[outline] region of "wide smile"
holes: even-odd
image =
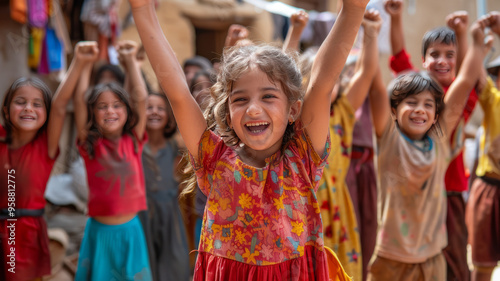
[[[34,116],[24,115],[19,117],[21,118],[20,119],[23,121],[36,121],[36,118]]]
[[[413,124],[421,126],[419,125],[425,125],[427,122],[428,121],[422,118],[410,118],[410,120],[412,123]]]
[[[105,121],[103,122],[108,123],[113,123],[118,121],[118,118],[107,118],[103,120]]]
[[[440,74],[446,74],[450,72],[450,70],[448,69],[435,69],[434,72]]]
[[[264,131],[268,129],[270,123],[268,122],[248,122],[250,123],[246,123],[244,126],[250,134],[255,135],[259,135],[263,133]]]
[[[149,119],[148,117],[148,122],[161,122],[162,120],[162,118],[158,117],[150,117]]]

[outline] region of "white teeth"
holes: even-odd
[[[259,122],[255,123],[250,123],[246,124],[247,127],[256,126],[267,125],[270,123],[266,122]]]

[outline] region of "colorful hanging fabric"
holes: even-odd
[[[54,29],[48,27],[46,34],[45,40],[47,49],[46,48],[47,54],[48,68],[50,72],[58,71],[63,68],[63,46],[58,38]]]
[[[10,14],[12,19],[17,22],[24,24],[27,22],[27,13],[28,9],[26,0],[10,0]]]
[[[29,22],[31,26],[40,28],[46,26],[48,22],[48,11],[47,0],[29,0],[28,4],[29,4],[28,14],[29,18]]]
[[[38,68],[40,61],[43,40],[45,35],[45,29],[43,28],[33,28],[30,30],[29,49],[28,64],[30,68],[34,70],[38,69]]]

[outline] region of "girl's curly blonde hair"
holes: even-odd
[[[256,67],[267,75],[270,80],[280,85],[288,99],[290,105],[297,101],[302,101],[304,96],[304,90],[302,87],[302,75],[296,63],[297,54],[285,53],[279,48],[274,46],[262,44],[263,45],[253,45],[231,48],[224,51],[216,83],[211,88],[211,97],[210,102],[204,113],[207,123],[207,127],[221,136],[227,145],[232,146],[239,144],[240,140],[234,131],[228,124],[229,110],[229,97],[232,90],[233,83],[249,71],[252,67]],[[192,176],[188,176],[190,169],[184,166],[181,172],[184,176],[186,186],[180,195],[190,194],[193,190],[196,182],[192,183]],[[294,124],[289,124],[286,129],[283,138],[282,151],[286,146],[294,134]],[[186,162],[189,157],[185,157]]]

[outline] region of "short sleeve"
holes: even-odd
[[[389,60],[390,66],[394,73],[398,74],[405,71],[411,71],[415,70],[410,60],[410,56],[406,51],[405,49],[402,49],[398,54],[391,56]]]
[[[289,157],[293,154],[300,158],[300,161],[302,161],[312,183],[315,188],[315,192],[317,190],[319,181],[321,178],[323,173],[323,169],[326,164],[326,161],[329,155],[331,150],[331,146],[330,133],[328,133],[324,151],[322,155],[320,155],[317,153],[312,145],[310,138],[305,128],[301,129],[301,125],[296,123],[296,130],[297,134],[293,145],[289,147],[289,149],[285,150],[285,153],[290,153]]]
[[[486,85],[481,92],[481,93],[478,98],[481,105],[484,111],[490,111],[490,108],[495,108],[500,102],[500,92],[494,85],[494,83],[490,77],[487,78],[487,83]]]
[[[198,153],[199,154],[195,156],[190,154],[190,160],[195,172],[198,181],[198,185],[201,190],[207,197],[210,192],[211,186],[211,175],[212,175],[217,163],[223,154],[228,148],[224,143],[223,139],[210,130],[206,130],[203,134],[199,143]]]

